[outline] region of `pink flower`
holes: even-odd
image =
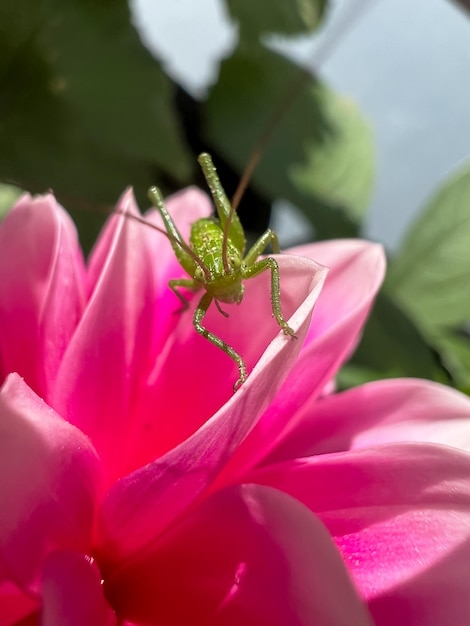
[[[166,281],[182,273],[164,236],[121,215],[112,216],[85,267],[72,221],[51,196],[34,199],[24,196],[0,226],[0,366],[5,380],[0,395],[0,626],[141,626],[266,626],[467,625],[470,619],[470,598],[466,588],[470,570],[470,413],[470,400],[448,388],[417,380],[386,380],[337,394],[328,393],[337,370],[352,351],[385,270],[381,247],[360,241],[341,241],[310,245],[279,257],[283,308],[299,340],[284,337],[271,316],[268,275],[247,281],[245,301],[225,319],[215,309],[207,315],[207,325],[243,354],[252,374],[236,394],[231,391],[238,372],[230,359],[194,332],[191,313],[172,314],[179,306]],[[211,211],[207,197],[190,189],[168,201],[169,209],[186,236],[191,222]],[[131,192],[124,193],[119,211],[137,212]]]

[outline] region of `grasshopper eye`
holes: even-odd
[[[240,259],[232,255],[228,258],[229,264],[233,269],[237,269],[240,267],[241,263],[240,264]]]
[[[195,269],[194,274],[194,279],[199,282],[202,283],[206,282],[205,281],[205,275],[203,269],[199,266],[198,265]]]

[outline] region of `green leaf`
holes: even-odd
[[[450,330],[437,332],[432,338],[433,343],[435,348],[438,352],[444,365],[450,374],[456,387],[470,396],[470,337],[466,333]]]
[[[322,17],[326,4],[326,0],[255,0],[226,0],[231,16],[239,22],[239,32],[242,39],[252,39],[264,34],[275,33],[289,35],[307,33],[316,29]]]
[[[156,172],[185,181],[191,169],[173,112],[171,85],[159,66],[142,45],[130,22],[129,10],[125,0],[111,2],[31,0],[19,3],[12,0],[4,0],[0,7],[0,77],[2,86],[0,138],[0,177],[32,191],[41,191],[51,188],[70,206],[113,204],[126,185],[135,184],[142,199]]]
[[[9,211],[15,202],[21,194],[21,190],[14,186],[8,185],[0,184],[0,220]]]
[[[371,133],[354,104],[338,97],[308,74],[302,72],[290,62],[272,51],[252,47],[236,54],[222,65],[219,81],[212,89],[205,107],[205,131],[208,143],[216,148],[232,166],[241,172],[245,167],[257,139],[271,121],[271,116],[281,102],[292,99],[281,111],[253,179],[256,188],[271,199],[282,198],[290,201],[305,213],[314,226],[318,237],[351,236],[358,233],[357,223],[368,202],[372,182],[373,156]]]
[[[418,219],[409,233],[398,255],[391,264],[387,284],[387,288],[417,322],[424,331],[430,331],[440,326],[453,326],[462,324],[470,319],[470,275],[469,271],[470,229],[470,169],[468,165],[443,186]]]
[[[349,363],[341,372],[339,378],[339,383],[343,388],[377,379],[395,377],[419,377],[442,381],[447,381],[446,373],[439,365],[437,356],[427,344],[418,330],[411,321],[392,301],[385,293],[380,292],[377,297],[371,314],[366,325],[361,342]]]
[[[340,97],[333,93],[325,90],[323,96],[323,106],[334,126],[333,137],[322,144],[311,143],[306,149],[307,157],[306,162],[292,168],[292,181],[306,193],[326,198],[334,205],[344,206],[351,217],[356,220],[362,219],[365,209],[369,203],[371,190],[374,178],[374,156],[372,136],[369,126],[359,112],[355,103],[350,99]],[[361,168],[356,167],[357,163],[362,164]]]

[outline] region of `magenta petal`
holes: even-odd
[[[233,386],[238,376],[236,364],[224,353],[195,332],[192,321],[193,313],[192,309],[180,314],[179,324],[170,339],[165,354],[160,357],[155,374],[155,385],[149,387],[140,397],[147,419],[141,419],[142,429],[138,441],[132,444],[132,448],[139,451],[139,464],[148,462],[170,450],[190,436],[210,418],[233,394]],[[302,345],[302,337],[295,339],[284,336],[272,316],[270,297],[270,278],[267,273],[252,280],[247,280],[244,300],[240,306],[226,305],[231,318],[224,318],[214,307],[209,311],[205,321],[206,326],[242,354],[249,371],[255,368],[249,375],[248,382],[255,376],[262,359],[263,367],[282,368],[276,379],[286,375],[293,364]],[[286,315],[294,329],[310,315],[320,292],[326,273],[325,269],[309,260],[285,255],[278,258],[281,271],[282,303]],[[283,360],[271,361],[270,354],[274,354],[271,344],[275,350],[286,349]],[[268,394],[272,397],[274,390],[274,378]]]
[[[37,612],[40,606],[40,601],[26,594],[11,582],[0,583],[0,626],[23,625],[23,619],[34,619],[33,625],[37,625]]]
[[[96,499],[100,483],[99,476],[99,461],[89,441],[80,431],[63,420],[32,392],[17,375],[9,375],[0,392],[0,499],[2,512],[0,516],[0,562],[17,583],[37,592],[37,579],[44,555],[57,547],[84,549],[89,547]]]
[[[146,245],[147,228],[123,215],[114,215],[98,243],[90,262],[90,279],[94,287],[81,321],[65,354],[58,376],[54,407],[71,422],[75,424],[89,436],[99,453],[110,480],[121,473],[126,463],[126,441],[137,424],[134,415],[135,400],[147,379],[155,357],[155,326],[154,321],[156,302],[154,273],[155,264]],[[139,214],[130,189],[123,196],[118,206],[119,211]]]
[[[158,270],[156,273],[158,306],[155,322],[159,340],[157,347],[157,354],[162,349],[181,317],[177,312],[181,307],[181,303],[168,286],[169,279],[188,277],[179,264],[168,239],[163,235],[150,228],[142,227],[146,232],[150,253]],[[184,240],[188,242],[192,224],[199,219],[210,216],[213,212],[213,208],[208,196],[196,187],[190,187],[166,199],[166,206]],[[151,224],[163,229],[162,219],[156,210],[151,210],[145,214],[145,219]]]
[[[470,398],[450,388],[428,381],[413,379],[398,379],[375,382],[317,400],[308,401],[302,408],[295,428],[265,462],[270,463],[305,456],[362,448],[384,443],[420,441],[430,443],[438,443],[453,446],[470,451]]]
[[[292,250],[296,253],[318,259],[330,268],[320,296],[316,304],[306,341],[300,354],[276,398],[228,465],[222,480],[228,482],[237,481],[240,476],[263,459],[296,423],[298,410],[308,399],[315,400],[356,343],[359,332],[365,320],[384,275],[385,259],[382,247],[368,242],[357,240],[339,240],[304,246]]]
[[[299,339],[293,340],[278,332],[266,349],[248,379],[235,394],[230,392],[230,399],[213,416],[208,410],[203,424],[190,436],[161,457],[118,481],[108,492],[101,507],[100,544],[108,556],[118,560],[148,545],[209,486],[267,406],[297,356],[308,328],[312,310],[317,298],[324,272],[314,264],[301,262],[298,268],[291,256],[284,261],[296,279],[292,281],[291,286],[298,299],[298,307],[290,321]],[[182,389],[174,387],[174,405],[169,400],[167,407],[155,404],[154,412],[165,410],[162,421],[162,437],[167,435],[163,429],[166,419],[166,428],[182,428],[173,422],[178,419],[178,404],[182,402],[181,396],[190,392],[184,384]],[[204,410],[204,396],[194,399],[194,412]],[[194,360],[194,376],[200,375],[200,356]],[[215,390],[212,385],[205,393],[210,397]],[[226,375],[221,375],[220,384],[226,384]],[[142,447],[146,444],[142,438]]]
[[[379,245],[359,240],[336,240],[309,245],[293,249],[294,253],[307,256],[330,268],[322,293],[315,308],[305,346],[290,376],[276,399],[276,412],[287,410],[292,415],[292,410],[302,405],[305,399],[312,395],[312,380],[316,390],[320,391],[336,372],[355,346],[360,331],[367,317],[375,297],[384,277],[386,266],[383,248]]]
[[[470,621],[470,596],[467,591],[470,567],[470,455],[444,446],[412,444],[395,444],[363,450],[321,456],[278,464],[253,473],[250,478],[257,482],[276,487],[298,498],[320,517],[333,536],[363,596],[367,600],[377,626],[394,626],[401,623],[410,626],[432,626],[443,624],[466,626]]]
[[[84,555],[72,552],[63,551],[53,553],[49,556],[44,566],[42,592],[43,604],[41,626],[115,626],[117,623],[115,615],[104,597],[100,573],[94,561]]]
[[[110,572],[107,584],[107,594],[120,614],[138,623],[178,626],[197,624],[208,626],[258,626],[263,623],[270,626],[371,625],[366,611],[357,597],[340,557],[323,525],[301,504],[278,491],[251,485],[224,490],[212,496],[166,533],[154,550],[115,573]]]
[[[25,194],[5,218],[0,227],[0,324],[2,331],[0,337],[0,358],[2,378],[12,371],[20,373],[37,393],[48,398],[53,388],[58,367],[68,342],[75,328],[84,307],[85,272],[82,255],[78,244],[76,230],[70,218],[56,202],[52,195],[34,198]]]
[[[384,278],[386,266],[386,259],[382,246],[368,241],[356,239],[345,239],[328,241],[305,245],[294,248],[288,252],[311,258],[330,269],[322,295],[322,299],[315,311],[314,322],[311,327],[308,339],[310,341],[332,331],[339,324],[356,322],[353,326],[356,332],[360,328],[366,317],[374,298]]]
[[[339,368],[350,355],[356,344],[371,307],[385,275],[386,261],[383,248],[379,245],[359,240],[336,240],[309,245],[294,249],[295,253],[313,258],[330,269],[320,298],[314,312],[306,343],[292,372],[276,400],[276,413],[291,415],[296,408],[302,405],[306,398],[318,394],[337,372]]]

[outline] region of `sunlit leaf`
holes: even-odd
[[[311,143],[307,148],[307,162],[292,168],[292,181],[304,192],[313,196],[319,195],[335,205],[344,206],[352,218],[360,220],[363,216],[370,199],[370,194],[374,178],[374,155],[371,129],[353,101],[325,90],[323,94],[323,106],[331,122],[333,137],[321,144]],[[357,168],[358,162],[363,167]]]
[[[242,38],[250,38],[269,33],[279,33],[287,35],[304,33],[313,31],[318,25],[326,5],[326,0],[255,0],[226,0],[231,15],[239,24],[239,31]]]
[[[444,331],[440,330],[432,339],[444,365],[451,375],[456,387],[462,391],[470,395],[470,336],[466,333],[450,330]]]
[[[21,194],[21,190],[14,186],[10,185],[6,185],[0,184],[0,220],[7,213]]]
[[[418,219],[409,233],[399,253],[391,265],[387,283],[389,290],[393,295],[423,328],[429,330],[442,326],[455,326],[470,320],[470,280],[469,276],[470,260],[470,168],[467,166],[442,187]]]
[[[351,102],[340,99],[312,77],[300,72],[294,65],[274,52],[260,48],[239,51],[222,65],[219,81],[211,90],[205,110],[205,125],[208,142],[241,172],[246,165],[253,147],[281,102],[292,97],[292,102],[281,110],[260,163],[254,174],[254,184],[266,197],[287,199],[304,212],[313,224],[318,237],[341,236],[352,236],[357,233],[358,217],[364,213],[371,189],[373,166],[373,151],[371,134],[357,109]]]

